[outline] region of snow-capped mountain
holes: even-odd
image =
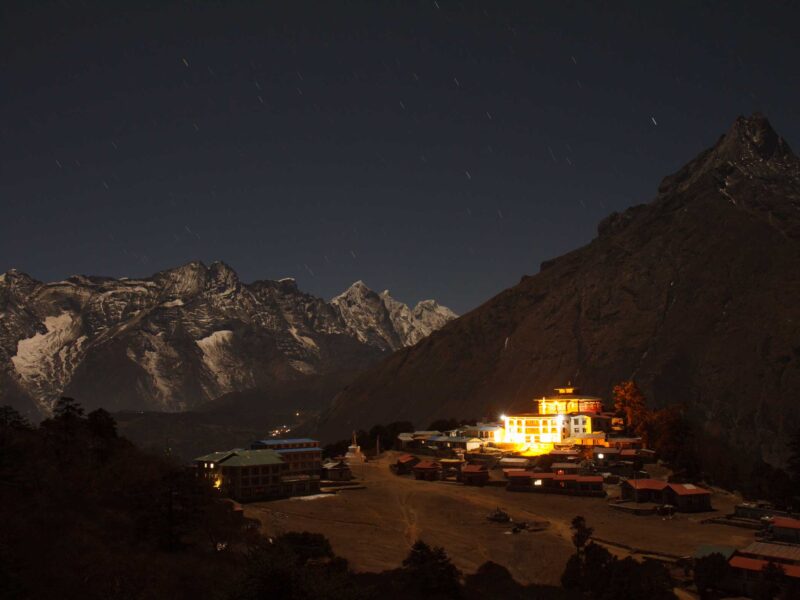
[[[63,393],[77,397],[88,407],[177,411],[191,408],[228,393],[270,387],[309,376],[360,370],[393,350],[413,344],[457,315],[429,299],[411,309],[385,292],[379,296],[360,281],[329,302],[299,290],[294,279],[242,283],[233,269],[219,261],[207,266],[197,261],[141,279],[76,276],[56,283],[42,283],[14,269],[0,276],[0,401],[47,413],[55,400]]]

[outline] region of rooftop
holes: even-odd
[[[441,465],[438,462],[429,460],[423,460],[415,465],[414,469],[440,469]]]
[[[683,484],[671,483],[667,486],[672,489],[677,494],[682,496],[697,495],[710,495],[710,491],[704,488],[690,484]]]
[[[462,472],[469,473],[488,472],[487,466],[480,464],[469,464],[462,467]]]
[[[769,562],[765,560],[751,558],[737,555],[732,557],[729,562],[730,566],[734,568],[747,570],[761,572]],[[784,564],[779,564],[779,565],[787,576],[794,578],[800,578],[800,566]]]
[[[694,558],[702,558],[714,554],[721,554],[725,559],[729,559],[733,555],[736,550],[734,547],[719,545],[703,544],[698,546],[693,555]]]
[[[322,449],[318,447],[303,447],[299,448],[275,448],[274,451],[281,454],[297,453],[304,452],[320,452],[321,454]]]
[[[622,482],[623,484],[627,484],[638,490],[647,490],[660,491],[664,489],[669,485],[666,481],[651,479],[629,479]]]
[[[771,523],[773,527],[789,529],[793,529],[797,530],[800,529],[800,520],[795,519],[786,517],[774,517]]]
[[[766,542],[753,542],[738,552],[742,554],[758,557],[787,560],[800,563],[800,546],[794,545]]]
[[[308,438],[270,438],[268,439],[259,440],[255,443],[262,445],[269,446],[275,446],[287,444],[310,443],[314,443],[318,444],[319,442],[315,440]]]
[[[240,467],[265,465],[284,464],[284,460],[277,452],[268,449],[248,450],[238,449],[226,452],[218,452],[194,459],[197,461],[209,461],[217,463],[227,467]],[[210,458],[215,456],[219,458]]]

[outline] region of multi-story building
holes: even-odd
[[[306,438],[295,438],[289,439],[271,438],[251,443],[251,449],[268,449],[276,452],[285,460],[288,465],[287,475],[297,476],[304,475],[318,482],[321,473],[322,463],[322,453],[319,441]]]
[[[501,416],[504,426],[502,434],[498,436],[501,443],[513,445],[517,450],[532,454],[542,454],[551,451],[555,445],[570,439],[582,440],[590,437],[593,432],[593,418],[602,411],[602,400],[596,397],[579,395],[574,387],[556,388],[556,396],[538,399],[538,411],[534,413],[525,413]]]
[[[239,501],[245,501],[308,493],[308,489],[299,489],[290,482],[283,480],[289,466],[278,453],[270,450],[247,450],[238,449],[224,452],[216,452],[196,458],[194,462],[198,476],[209,481],[226,496]]]

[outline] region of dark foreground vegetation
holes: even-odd
[[[0,406],[0,579],[3,598],[154,599],[158,598],[282,599],[305,599],[510,598],[574,598],[576,591],[589,598],[602,598],[582,582],[596,565],[589,555],[601,553],[586,545],[591,533],[581,519],[576,527],[576,555],[564,575],[565,588],[517,584],[505,567],[488,561],[472,574],[461,574],[442,548],[433,548],[419,540],[398,568],[380,573],[353,573],[344,559],[335,555],[326,537],[311,533],[287,533],[269,540],[229,502],[168,457],[147,454],[117,434],[115,420],[103,409],[86,414],[76,401],[65,398],[58,403],[53,417],[34,427],[11,408]],[[669,576],[655,567],[612,559],[602,554],[603,566],[611,569],[614,598],[639,598],[642,584],[652,598],[672,597]]]

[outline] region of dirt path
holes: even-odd
[[[453,483],[417,481],[407,476],[399,477],[390,472],[388,458],[358,467],[367,489],[343,491],[333,497],[308,500],[293,499],[245,505],[247,515],[260,520],[266,534],[274,534],[292,530],[321,532],[330,539],[336,553],[346,558],[356,570],[377,571],[398,567],[415,540],[422,539],[430,544],[444,547],[458,568],[469,574],[488,559],[503,564],[522,582],[557,583],[567,559],[572,552],[570,525],[573,516],[583,515],[598,537],[635,548],[681,555],[691,554],[700,542],[741,546],[752,540],[752,532],[719,525],[701,525],[702,516],[681,515],[669,522],[656,517],[639,517],[611,510],[604,499],[507,492],[504,488],[492,487],[476,488]],[[509,526],[488,521],[485,516],[497,507],[503,508],[517,521],[543,523],[543,531],[511,534]],[[614,553],[623,556],[631,554],[622,548],[609,547]],[[714,503],[725,503],[715,496]]]

